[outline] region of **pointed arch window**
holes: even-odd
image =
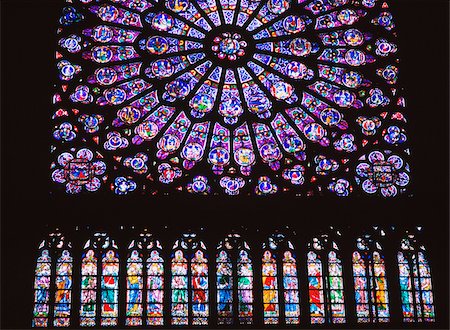
[[[159,241],[153,238],[151,234],[147,233],[142,233],[137,240],[130,242],[127,263],[127,292],[126,317],[125,324],[128,326],[140,326],[145,323],[151,326],[163,325],[164,274],[164,261],[162,257],[162,247]]]
[[[361,323],[366,323],[389,322],[390,313],[389,310],[388,287],[383,253],[382,248],[379,242],[375,241],[368,235],[357,239],[357,250],[353,252],[352,258],[356,308],[357,321]]]
[[[47,327],[52,325],[55,327],[68,327],[70,324],[71,306],[72,290],[72,272],[73,262],[71,254],[71,243],[66,241],[63,235],[59,232],[50,233],[47,239],[43,240],[39,246],[39,253],[36,264],[34,283],[34,299],[33,318],[32,327]]]
[[[309,246],[310,250],[307,255],[310,310],[311,323],[345,323],[345,317],[344,290],[343,284],[342,267],[338,246],[334,241],[330,241],[327,235],[322,235],[321,239],[315,237]]]
[[[118,323],[118,312],[119,266],[118,248],[114,240],[109,237],[106,233],[95,233],[93,238],[87,241],[84,247],[81,265],[81,296],[80,319],[80,326],[87,327],[92,327],[99,323],[97,320],[99,317],[101,326],[116,326]]]
[[[431,276],[431,270],[426,255],[426,251],[424,246],[418,244],[415,235],[411,234],[401,241],[401,248],[397,255],[398,263],[402,305],[403,319],[404,322],[435,322],[435,312]]]
[[[250,257],[250,249],[247,243],[241,239],[241,236],[237,234],[229,234],[224,240],[220,242],[217,249],[216,262],[217,307],[218,321],[218,325],[245,324],[253,324],[253,270],[252,261]]]
[[[207,325],[209,316],[209,300],[208,277],[208,263],[205,244],[197,238],[197,234],[184,234],[182,238],[176,241],[173,247],[172,261],[171,268],[172,276],[171,287],[172,291],[171,302],[171,323],[174,325]]]
[[[263,297],[263,302],[264,324],[279,324],[281,318],[285,324],[298,324],[300,320],[299,296],[297,270],[294,247],[291,241],[287,240],[283,234],[277,233],[268,238],[268,242],[263,244],[262,273]],[[281,317],[283,311],[285,317]]]

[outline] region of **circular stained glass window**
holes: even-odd
[[[80,0],[63,8],[58,33],[57,65],[60,85],[54,96],[54,114],[52,179],[70,194],[106,190],[121,194],[138,193],[148,194],[173,193],[248,195],[292,194],[297,196],[326,195],[349,196],[353,194],[392,197],[405,192],[410,180],[404,99],[396,81],[399,74],[395,26],[388,4],[375,0],[165,0],[111,0],[106,2]]]

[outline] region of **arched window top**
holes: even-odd
[[[416,250],[415,246],[414,242],[415,243],[414,235],[408,235],[408,237],[401,240],[401,250],[406,251],[414,251]]]
[[[187,261],[187,260],[184,256],[184,254],[182,250],[176,250],[174,254],[173,262],[182,263],[186,263]]]
[[[288,239],[286,235],[281,233],[275,233],[271,235],[270,235],[266,241],[262,244],[263,249],[269,249],[274,251],[279,249],[286,250],[294,250],[294,245],[290,239]]]
[[[159,263],[163,262],[163,258],[161,257],[159,252],[155,250],[153,250],[152,252],[151,250],[150,256],[148,260],[152,262],[159,262]]]
[[[216,260],[219,263],[224,263],[229,262],[231,261],[229,256],[227,252],[223,250],[219,252],[217,257]]]
[[[203,241],[199,239],[196,233],[184,233],[186,234],[182,234],[182,238],[175,241],[175,242],[173,246],[173,250],[180,249],[190,250],[201,249],[206,251],[206,246]]]
[[[73,259],[71,255],[72,243],[67,241],[62,233],[57,230],[48,234],[47,238],[41,241],[38,247],[38,254],[36,259],[36,263],[34,283],[34,291],[35,299],[34,310],[33,327],[45,327],[49,326],[49,318],[53,318],[53,327],[66,327],[70,325],[72,282],[72,266]]]
[[[283,255],[283,262],[295,262],[295,260],[292,254],[292,251],[285,251]]]
[[[193,261],[198,262],[207,262],[207,260],[204,256],[204,255],[203,251],[199,250],[197,250],[194,255]]]
[[[331,234],[322,234],[318,236],[313,237],[312,240],[308,243],[308,247],[310,251],[314,251],[318,254],[331,251],[336,251],[334,252],[338,254],[339,248],[338,242],[340,241],[341,233],[339,230],[334,230],[331,226]]]
[[[118,259],[115,251],[113,250],[108,250],[108,251],[104,253],[103,262],[114,263],[119,261],[119,259]]]
[[[149,250],[156,249],[162,250],[162,246],[159,240],[155,238],[152,234],[147,232],[142,232],[144,233],[140,233],[138,238],[132,240],[129,245],[127,249]]]
[[[70,249],[72,248],[72,244],[70,241],[66,240],[65,236],[57,229],[56,230],[48,234],[46,238],[41,241],[38,247],[39,250],[44,249],[46,249],[50,251],[52,250],[65,248],[66,249]]]
[[[51,259],[50,254],[48,249],[43,249],[41,252],[41,253],[37,260],[38,263],[47,263],[51,262]]]
[[[130,255],[127,261],[130,262],[142,262],[142,258],[140,256],[139,252],[135,250],[133,250],[130,254]]]
[[[88,249],[101,249],[105,250],[109,248],[112,249],[118,249],[118,247],[114,239],[111,238],[107,233],[103,232],[97,232],[93,234],[93,237],[87,240],[83,248],[83,249],[87,250]]]
[[[435,322],[434,295],[433,296],[432,277],[431,270],[427,259],[425,246],[420,244],[419,239],[415,233],[407,231],[405,237],[400,242],[400,248],[397,254],[397,258],[399,270],[400,287],[401,293],[403,318],[404,322]],[[421,226],[416,228],[419,233],[421,230]]]
[[[308,262],[312,262],[317,261],[321,259],[319,255],[316,252],[310,251],[307,254]]]
[[[242,238],[240,234],[232,233],[233,234],[229,234],[221,241],[220,241],[217,247],[218,250],[224,249],[229,250],[237,249],[238,250],[245,250],[249,251],[251,249],[250,248],[247,242]]]

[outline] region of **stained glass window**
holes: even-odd
[[[70,321],[72,294],[72,284],[73,258],[68,250],[63,250],[57,261],[56,268],[56,276],[55,285],[56,283],[54,310],[54,327],[66,327],[70,325]]]
[[[297,266],[294,252],[292,250],[288,250],[284,252],[283,259],[283,282],[285,309],[285,324],[299,324],[300,320],[299,292],[299,282],[297,274]]]
[[[126,325],[133,326],[139,326],[145,324],[153,326],[163,324],[163,309],[164,285],[164,262],[161,256],[162,247],[159,241],[154,239],[150,233],[141,233],[139,239],[132,241],[129,247],[129,256],[127,262],[127,290]]]
[[[217,268],[217,300],[218,322],[220,324],[233,324],[233,295],[233,266],[230,259],[229,254],[225,251],[220,251],[216,260]]]
[[[388,294],[388,288],[385,269],[385,265],[381,245],[368,236],[357,239],[357,251],[354,252],[352,257],[353,265],[353,271],[356,307],[356,314],[358,322],[364,323],[371,322],[388,322],[390,316]]]
[[[34,281],[34,303],[32,327],[47,327],[52,325],[50,320],[53,320],[53,327],[68,327],[70,323],[72,296],[72,273],[73,261],[71,255],[71,243],[66,241],[60,232],[54,232],[49,234],[48,238],[42,241],[39,247],[39,253],[36,262]]]
[[[262,275],[263,296],[264,324],[279,324],[282,311],[284,311],[284,322],[287,324],[299,324],[300,318],[299,292],[296,261],[294,248],[292,242],[286,239],[285,235],[278,233],[269,237],[268,242],[263,244]]]
[[[51,282],[51,258],[49,254],[49,250],[46,248],[41,250],[40,255],[37,259],[37,262],[35,272],[35,280],[34,285],[35,293],[34,306],[34,310],[33,327],[48,327],[50,286]]]
[[[142,325],[143,305],[143,273],[142,252],[133,249],[130,254],[129,258],[127,260],[127,294],[126,325],[133,326],[137,326]]]
[[[90,249],[83,254],[81,269],[82,278],[81,287],[81,295],[80,326],[95,326],[95,322],[97,297],[97,259],[94,250]]]
[[[240,324],[253,324],[253,269],[252,262],[249,256],[249,252],[243,249],[239,251],[237,267],[237,276],[238,298],[238,316]]]
[[[337,244],[333,241],[329,241],[328,235],[322,235],[322,238],[314,238],[307,256],[309,291],[310,311],[311,323],[318,323],[320,324],[328,322],[337,323],[345,323],[345,317],[344,293],[342,271],[342,265]]]
[[[119,262],[116,242],[104,233],[96,233],[93,238],[87,241],[84,248],[81,265],[81,296],[80,319],[80,326],[87,327],[92,327],[96,326],[97,319],[100,315],[100,325],[105,326],[113,326],[118,324],[118,318]],[[100,294],[97,293],[100,289]]]
[[[262,262],[262,274],[263,296],[264,322],[266,324],[279,324],[279,305],[278,288],[277,269],[276,256],[272,255],[271,251],[266,250],[263,257]]]
[[[118,195],[135,193],[152,194],[180,191],[194,194],[261,195],[279,194],[348,196],[353,193],[393,197],[405,192],[410,181],[409,154],[403,92],[397,83],[399,72],[395,23],[388,5],[381,1],[231,0],[111,0],[103,2],[84,0],[66,4],[62,11],[57,32],[56,66],[58,71],[57,88],[54,94],[52,162],[51,169],[55,188],[71,194],[109,190]]]
[[[407,235],[409,236],[401,241],[401,250],[397,256],[398,262],[402,305],[403,317],[403,322],[435,322],[435,312],[432,287],[430,266],[426,257],[426,251],[423,245],[418,247],[414,235]]]
[[[103,255],[102,263],[101,294],[102,299],[101,322],[101,326],[113,326],[117,325],[118,311],[118,289],[119,285],[118,281],[119,271],[119,260],[116,251],[111,249],[106,251]]]
[[[196,234],[184,234],[182,239],[176,241],[173,248],[173,252],[171,268],[172,274],[172,281],[171,285],[172,293],[171,299],[172,303],[171,308],[171,321],[173,325],[207,325],[209,316],[208,266],[208,262],[206,254],[206,247],[204,243],[198,240]]]
[[[247,243],[241,239],[240,235],[236,234],[229,234],[218,246],[218,251],[216,259],[217,293],[217,303],[218,325],[229,324],[253,324],[253,271],[252,262],[250,256],[250,249]],[[237,309],[233,306],[237,305]]]
[[[161,256],[161,248],[151,250],[149,258],[147,260],[147,325],[163,325],[164,323],[163,315],[164,283],[164,268],[163,259]]]

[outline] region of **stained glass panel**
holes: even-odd
[[[285,251],[283,258],[283,286],[284,290],[285,312],[285,320],[286,324],[300,324],[300,316],[299,293],[299,282],[297,274],[297,267],[296,260],[291,251]]]
[[[262,261],[262,276],[263,298],[264,324],[278,324],[279,320],[279,307],[278,292],[277,269],[276,256],[272,255],[271,251],[265,251]]]
[[[432,288],[430,267],[423,251],[416,252],[407,242],[406,247],[411,247],[410,251],[399,252],[397,256],[398,261],[401,295],[402,302],[403,318],[403,322],[435,322],[435,312]]]
[[[49,309],[49,303],[51,271],[51,258],[49,254],[49,250],[43,249],[40,253],[40,255],[37,260],[35,271],[34,286],[34,301],[33,320],[32,327],[48,327]]]
[[[95,320],[97,308],[97,259],[94,250],[90,249],[83,254],[81,266],[81,297],[80,320],[80,326],[88,326],[90,327],[95,326],[96,322]]]
[[[118,296],[119,282],[118,284],[119,276],[119,261],[114,250],[108,250],[102,260],[101,294],[102,303],[101,308],[101,326],[116,326],[118,323]]]
[[[377,313],[378,318],[379,322],[385,322],[389,321],[390,312],[389,307],[388,288],[385,267],[384,259],[380,252],[376,251],[373,254],[373,273],[374,279],[372,280],[376,283],[373,284],[375,291],[375,298]]]
[[[171,313],[172,317],[172,324],[177,325],[188,325],[188,267],[187,260],[184,256],[184,251],[178,250],[174,252],[174,257],[172,260],[172,264],[171,268],[172,272],[172,286],[171,284],[172,292],[172,309]]]
[[[68,250],[63,250],[60,257],[58,258],[56,266],[55,294],[54,309],[54,318],[53,323],[55,327],[68,327],[70,324],[72,297],[72,275],[73,259]]]
[[[127,294],[126,321],[126,325],[131,326],[137,326],[142,325],[143,305],[143,271],[142,256],[137,250],[133,250],[127,261]]]
[[[343,285],[342,268],[341,260],[338,257],[335,251],[331,251],[328,255],[328,271],[329,291],[331,314],[331,319],[333,323],[344,323],[345,321],[344,289]]]
[[[164,266],[162,257],[160,255],[159,251],[153,250],[147,260],[147,325],[164,325],[163,312],[164,286]]]
[[[217,264],[217,304],[218,324],[232,324],[233,322],[233,269],[231,261],[226,251],[220,251],[218,256],[216,260]]]
[[[201,250],[197,250],[194,256],[191,261],[191,268],[192,302],[192,315],[193,319],[192,324],[195,325],[208,325],[209,308],[208,273],[208,261]]]
[[[319,256],[315,252],[309,251],[307,257],[308,257],[307,261],[308,273],[309,293],[310,311],[311,323],[325,323],[325,307],[323,279],[323,275],[322,262]]]
[[[241,250],[239,254],[237,266],[237,278],[238,300],[238,315],[240,324],[253,324],[253,271],[252,262],[249,256],[247,251]]]

